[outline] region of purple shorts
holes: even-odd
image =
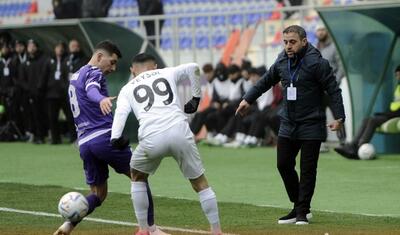
[[[113,148],[110,143],[111,133],[112,132],[108,132],[91,140],[79,146],[80,156],[83,161],[83,165],[85,173],[86,179],[86,183],[89,185],[100,185],[104,183],[108,179],[109,175],[108,164],[118,173],[124,174],[130,172],[130,161],[132,154],[130,147],[120,150]]]

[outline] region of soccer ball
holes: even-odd
[[[365,143],[361,145],[358,150],[358,155],[361,160],[369,160],[374,158],[375,156],[375,149],[373,145],[369,143]]]
[[[83,217],[87,214],[88,210],[89,209],[87,200],[84,195],[78,192],[70,192],[64,195],[63,195],[59,202],[58,206],[58,210],[61,216],[65,219],[72,222],[77,222],[83,219]]]

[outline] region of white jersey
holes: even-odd
[[[180,122],[188,120],[183,111],[183,107],[178,97],[177,83],[183,79],[191,79],[192,95],[195,97],[201,97],[200,82],[200,72],[199,67],[195,62],[174,67],[147,71],[140,74],[128,82],[121,90],[118,97],[112,130],[112,134],[111,138],[120,138],[128,115],[132,110],[139,122],[139,129],[138,134],[139,140],[162,132]]]

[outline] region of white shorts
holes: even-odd
[[[171,156],[176,160],[184,176],[188,179],[195,179],[201,176],[205,171],[196,145],[194,139],[193,133],[191,131],[187,122],[183,122],[173,126],[167,130],[160,134],[148,137],[140,141],[133,154],[130,164],[131,168],[147,174],[154,174],[164,157]]]

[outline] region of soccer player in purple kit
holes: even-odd
[[[112,167],[117,173],[124,174],[130,177],[130,160],[132,154],[129,145],[129,140],[122,137],[118,140],[117,148],[112,146],[110,142],[112,122],[113,122],[112,112],[112,101],[116,97],[109,97],[107,87],[105,76],[115,71],[118,59],[122,57],[121,53],[117,46],[110,41],[102,41],[96,45],[94,52],[88,64],[82,67],[75,73],[71,76],[68,92],[71,108],[77,130],[80,155],[82,160],[86,178],[86,183],[90,186],[91,194],[86,196],[89,206],[88,215],[93,212],[96,207],[100,206],[107,196],[108,165]],[[148,212],[149,224],[153,225],[150,231],[152,235],[167,235],[154,225],[154,215],[152,197],[150,190],[148,190],[148,197],[150,205]],[[74,223],[66,220],[57,230],[53,235],[69,235],[79,222]]]

